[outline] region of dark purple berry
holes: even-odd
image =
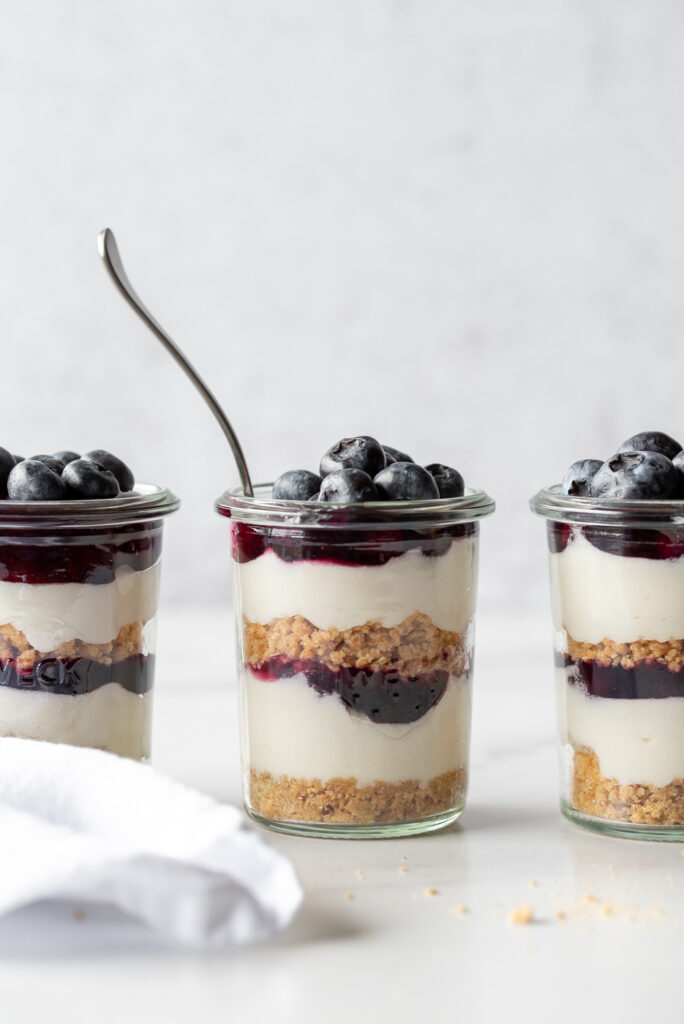
[[[382,500],[422,500],[440,498],[440,493],[437,483],[428,470],[423,467],[411,462],[396,462],[386,467],[373,478],[379,495]]]
[[[16,464],[16,457],[4,448],[0,448],[0,497],[6,496],[7,492],[7,481],[10,473]]]
[[[102,499],[116,497],[119,493],[119,485],[115,476],[110,470],[102,468],[97,463],[85,457],[67,464],[62,473],[62,479],[68,488],[69,496],[81,499]]]
[[[459,497],[463,496],[465,488],[463,477],[459,472],[452,468],[442,464],[430,464],[425,467],[436,482],[439,492],[440,497],[444,498]]]
[[[307,501],[320,490],[322,480],[318,475],[306,470],[289,470],[280,475],[274,483],[271,495],[273,499],[282,500]]]
[[[583,459],[575,462],[569,467],[564,476],[561,486],[561,494],[586,497],[590,495],[590,487],[593,477],[603,464],[601,460]]]
[[[653,452],[663,455],[669,459],[673,459],[682,449],[682,445],[665,433],[654,431],[644,431],[627,439],[618,449],[618,454],[630,451],[638,451]]]
[[[108,471],[113,474],[117,481],[120,490],[123,492],[131,491],[134,487],[135,482],[133,474],[127,465],[121,460],[105,450],[94,450],[85,454],[83,458],[89,460],[97,465],[100,469]]]
[[[368,474],[359,469],[351,468],[335,471],[325,476],[322,482],[318,499],[320,502],[337,503],[355,503],[371,501],[375,501],[379,498],[373,481]]]
[[[391,446],[383,445],[383,447],[386,457],[386,464],[389,465],[395,462],[412,462],[415,460],[405,453]]]
[[[351,438],[344,438],[331,447],[323,456],[320,466],[320,475],[324,477],[339,470],[358,469],[373,477],[386,465],[386,458],[384,450],[377,440],[368,436],[359,436]]]
[[[37,461],[41,462],[60,476],[66,464],[53,455],[40,454],[29,457],[31,461]]]
[[[7,492],[10,499],[20,501],[57,501],[66,498],[66,487],[60,476],[42,462],[33,460],[23,460],[12,469],[7,480]]]
[[[81,457],[78,453],[67,450],[63,450],[52,454],[54,459],[58,459],[65,467],[70,462],[77,460]]]
[[[591,496],[599,498],[618,499],[667,499],[675,496],[680,486],[679,471],[667,457],[655,452],[621,452],[603,464],[593,477],[591,484]]]
[[[679,498],[684,498],[684,451],[682,451],[671,460],[673,464],[680,474],[680,483],[678,495]]]

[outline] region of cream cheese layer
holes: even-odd
[[[413,780],[426,784],[435,777],[467,766],[471,715],[471,684],[466,677],[451,677],[443,697],[425,716],[410,724],[378,724],[362,715],[351,713],[336,695],[321,696],[309,685],[303,673],[275,681],[262,681],[248,669],[244,669],[244,687],[243,740],[245,765],[257,772],[268,772],[273,776],[312,779],[356,778],[358,786],[380,781],[392,783]]]
[[[270,550],[248,563],[235,563],[236,594],[241,602],[241,612],[248,621],[266,624],[275,619],[301,615],[318,628],[343,630],[372,621],[387,627],[396,626],[416,611],[426,614],[438,628],[463,634],[474,613],[476,594],[477,545],[472,538],[455,539],[444,556],[429,557],[414,549],[390,560],[382,566],[348,566],[330,562],[301,561],[285,562]]]
[[[578,530],[573,538],[563,551],[550,554],[551,593],[554,628],[560,632],[564,627],[576,641],[596,644],[606,638],[618,643],[630,643],[640,639],[664,642],[672,638],[684,638],[684,559],[656,560],[621,556],[602,551],[592,545]]]
[[[160,562],[144,570],[135,571],[127,567],[120,568],[112,582],[100,585],[71,583],[35,584],[0,581],[0,624],[10,624],[25,634],[32,647],[39,651],[52,651],[61,644],[78,638],[88,643],[103,644],[115,639],[122,627],[134,622],[146,622],[155,616],[158,602]]]

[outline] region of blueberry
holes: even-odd
[[[339,470],[354,469],[362,470],[373,478],[386,464],[386,457],[382,446],[374,438],[367,436],[360,436],[351,438],[345,438],[333,445],[324,455],[320,464],[320,475],[324,477]]]
[[[425,467],[436,482],[439,492],[440,497],[444,498],[453,497],[459,497],[463,496],[465,487],[462,475],[454,469],[445,465],[436,463],[430,464]]]
[[[119,485],[115,476],[110,470],[103,468],[89,458],[84,457],[67,464],[62,473],[62,478],[68,489],[70,496],[82,499],[96,499],[116,497],[119,493]]]
[[[645,431],[631,437],[624,442],[618,449],[618,454],[629,451],[636,451],[653,452],[663,455],[669,459],[673,459],[682,449],[682,445],[666,434],[661,432],[653,431]]]
[[[116,479],[119,487],[122,492],[130,491],[134,488],[135,480],[132,472],[124,462],[110,453],[104,450],[94,450],[85,454],[83,458],[89,460],[97,465],[100,469],[108,471],[112,473]]]
[[[16,457],[4,448],[0,448],[0,496],[5,496],[7,488],[7,481],[11,471],[14,467],[16,463]]]
[[[57,459],[65,466],[69,463],[78,459],[81,457],[78,453],[68,450],[63,450],[52,454],[53,458]]]
[[[377,474],[374,480],[379,495],[382,500],[419,500],[440,498],[440,492],[436,481],[428,470],[412,462],[395,462]]]
[[[414,462],[414,459],[405,453],[391,446],[384,445],[382,446],[386,456],[386,464],[389,465],[395,462]]]
[[[561,494],[586,497],[590,495],[590,487],[592,479],[602,465],[601,460],[585,459],[574,462],[565,473],[561,486]]]
[[[351,468],[334,471],[325,476],[322,482],[318,498],[319,502],[336,503],[353,503],[374,501],[379,498],[373,481],[367,473],[359,469]]]
[[[55,456],[43,454],[30,456],[30,461],[37,461],[41,462],[49,468],[59,476],[60,476],[66,464]]]
[[[599,498],[620,499],[665,499],[673,497],[678,493],[680,484],[679,471],[667,457],[655,452],[620,452],[603,464],[593,477],[590,487],[591,496]]]
[[[306,470],[290,470],[281,474],[273,484],[272,493],[272,498],[282,500],[307,501],[320,490],[321,479],[318,475]]]
[[[680,474],[680,484],[678,496],[684,499],[684,450],[675,456],[671,461]]]
[[[55,472],[41,461],[31,460],[23,460],[11,470],[7,483],[8,497],[13,500],[24,501],[52,501],[64,499],[66,495],[66,487],[59,474]]]

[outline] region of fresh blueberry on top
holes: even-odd
[[[653,452],[663,455],[672,460],[682,449],[682,445],[665,433],[654,431],[645,431],[632,436],[623,443],[618,450],[618,454],[629,451],[640,451]]]
[[[440,492],[436,481],[428,470],[412,462],[395,462],[384,469],[375,476],[374,482],[381,500],[411,500],[434,499],[440,497]]]
[[[131,491],[134,487],[135,482],[133,473],[123,461],[105,450],[94,450],[85,454],[84,458],[96,464],[100,469],[108,471],[112,473],[116,479],[120,490],[123,492]]]
[[[386,457],[382,446],[374,438],[367,436],[359,436],[340,440],[325,453],[320,464],[320,475],[324,477],[339,470],[354,469],[362,470],[373,478],[386,464]]]
[[[684,498],[684,451],[682,451],[671,460],[673,464],[680,474],[680,485],[678,497]]]
[[[590,487],[592,479],[603,464],[600,460],[584,459],[575,462],[569,467],[564,476],[561,486],[561,493],[568,495],[585,497],[590,495]]]
[[[13,500],[24,501],[53,501],[60,500],[66,497],[66,487],[59,474],[55,472],[43,462],[34,460],[23,460],[12,469],[7,480],[7,487],[8,497]]]
[[[439,492],[440,497],[444,498],[451,497],[459,497],[463,496],[465,487],[463,477],[457,470],[442,464],[430,464],[425,467],[436,482]]]
[[[281,474],[273,484],[272,493],[272,498],[282,500],[307,501],[320,490],[322,479],[316,474],[307,470],[290,470]]]
[[[81,499],[100,499],[116,497],[120,490],[118,482],[113,472],[102,467],[88,458],[84,457],[67,464],[62,473],[62,478],[68,489],[69,496]]]
[[[52,454],[54,458],[59,460],[64,466],[71,462],[76,460],[81,457],[78,453],[68,450],[63,450]]]
[[[679,490],[680,482],[678,470],[668,458],[656,452],[641,451],[618,453],[599,468],[593,477],[590,487],[591,496],[599,498],[620,499],[664,499],[675,497]]]
[[[415,460],[407,454],[389,445],[382,445],[385,453],[387,466],[395,462],[412,462]]]
[[[47,466],[60,476],[66,464],[56,457],[56,456],[44,454],[30,456],[30,461],[37,461],[41,462]]]
[[[353,468],[334,471],[324,477],[317,500],[321,502],[334,503],[354,503],[378,500],[377,491],[373,481],[367,473],[362,470]]]
[[[8,450],[0,447],[0,496],[5,496],[7,488],[7,480],[10,473],[16,463],[15,456],[11,454]]]

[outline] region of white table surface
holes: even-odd
[[[538,619],[500,620],[482,617],[478,625],[471,783],[468,806],[460,824],[430,836],[394,841],[319,841],[263,834],[294,860],[307,895],[295,924],[273,942],[243,950],[207,955],[170,948],[136,923],[105,908],[89,907],[81,918],[70,904],[43,904],[0,920],[0,1022],[147,1022],[360,1022],[392,1016],[392,1021],[493,1021],[495,1012],[511,1021],[683,1021],[679,973],[684,947],[684,844],[624,841],[595,836],[564,821],[558,813],[550,627]],[[229,610],[167,611],[161,621],[155,714],[154,761],[159,768],[224,800],[240,801],[234,674],[222,661],[222,651],[233,644]],[[509,920],[513,907],[530,905],[534,922],[515,925]]]

